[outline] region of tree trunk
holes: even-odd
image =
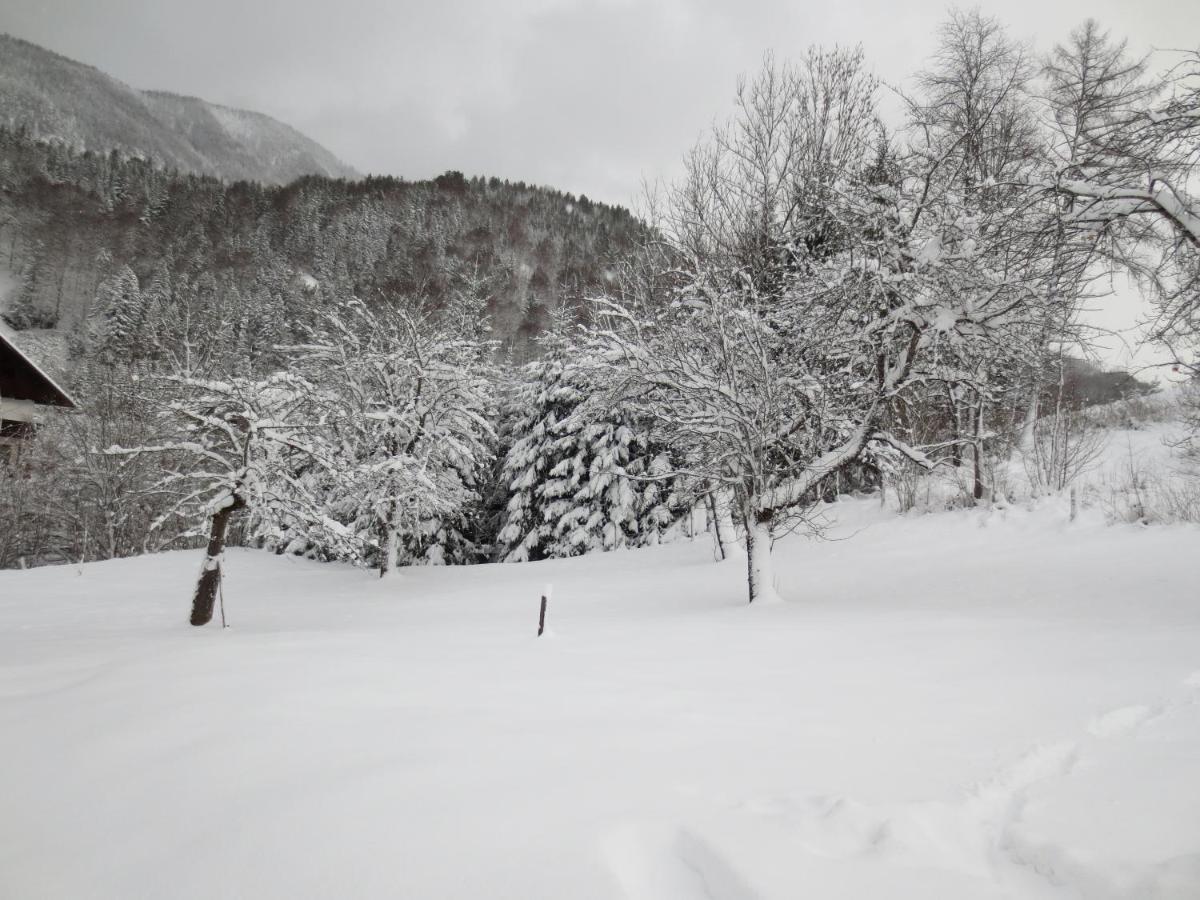
[[[221,565],[226,539],[228,523],[231,516],[242,504],[236,503],[216,512],[212,517],[209,542],[202,571],[193,596],[190,624],[194,626],[203,626],[211,621],[221,578]]]
[[[393,501],[388,519],[382,527],[382,554],[380,564],[380,577],[383,578],[394,572],[398,565],[400,542],[400,531],[397,520],[397,504]]]
[[[1023,453],[1028,453],[1033,450],[1036,437],[1036,428],[1039,415],[1039,401],[1036,387],[1039,382],[1035,382],[1034,393],[1028,403],[1018,442],[1018,449]]]
[[[400,539],[400,534],[397,528],[389,526],[387,530],[386,547],[383,565],[381,569],[381,577],[394,573],[398,566]]]
[[[714,526],[717,542],[721,549],[722,559],[728,558],[737,546],[737,538],[731,511],[732,507],[730,500],[728,489],[722,488],[713,493]]]
[[[704,502],[708,528],[713,533],[714,547],[714,554],[718,562],[724,560],[727,554],[721,538],[721,531],[717,526],[717,522],[715,501],[712,493],[707,493],[704,498]]]
[[[947,384],[948,409],[951,421],[952,437],[953,442],[951,450],[952,456],[952,463],[955,468],[960,468],[963,462],[962,443],[962,420],[960,404],[953,389]]]
[[[775,589],[771,550],[770,513],[759,512],[747,523],[746,538],[749,603],[778,603],[781,599]]]

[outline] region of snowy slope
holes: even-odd
[[[1089,517],[1069,525],[1060,506],[891,518],[867,500],[832,507],[834,542],[789,539],[778,545],[782,607],[744,608],[740,567],[713,563],[706,541],[536,564],[410,570],[390,584],[355,570],[240,551],[230,555],[225,595],[233,628],[189,629],[185,611],[198,556],[182,554],[0,574],[0,896],[125,898],[719,898],[921,898],[1194,898],[1200,895],[1200,625],[1195,527],[1106,527]],[[553,582],[549,639],[533,637],[542,583]]]

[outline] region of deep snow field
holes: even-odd
[[[742,564],[713,562],[709,540],[546,563],[409,570],[386,584],[361,571],[239,550],[228,554],[225,595],[231,629],[186,625],[199,551],[0,574],[0,898],[40,898],[453,898],[691,900],[1070,898],[1200,898],[1200,528],[1105,525],[1090,514],[1068,524],[1065,503],[899,517],[862,498],[829,507],[831,541],[786,538],[775,547],[783,606],[745,607]],[[553,583],[548,636],[535,638],[538,598],[544,583]]]

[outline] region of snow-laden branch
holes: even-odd
[[[756,499],[756,508],[762,512],[781,511],[802,503],[821,482],[859,457],[873,434],[871,422],[865,422],[853,431],[849,438],[836,447],[820,456],[802,469],[798,475],[779,486],[766,491]]]
[[[1115,186],[1075,179],[1060,179],[1052,184],[1055,189],[1072,196],[1088,201],[1067,217],[1068,222],[1082,223],[1111,221],[1134,216],[1152,214],[1167,220],[1182,237],[1196,249],[1200,249],[1200,204],[1181,194],[1167,180],[1150,177],[1151,187],[1144,189],[1125,186]]]

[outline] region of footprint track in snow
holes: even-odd
[[[1093,718],[1087,728],[1088,734],[1098,738],[1111,738],[1123,736],[1132,733],[1148,722],[1162,714],[1163,709],[1157,706],[1131,705],[1112,709]]]
[[[983,878],[994,878],[998,866],[1005,862],[1004,835],[1019,816],[1030,788],[1071,772],[1079,749],[1073,741],[1037,746],[957,799],[874,805],[841,796],[785,796],[741,804],[736,810],[761,822],[770,820],[787,838],[786,843],[814,855],[837,859],[869,859],[899,866],[940,869]],[[669,823],[633,823],[611,832],[601,845],[604,858],[625,900],[760,900],[760,895],[725,853],[690,827]]]
[[[1079,741],[1065,740],[1036,746],[954,799],[895,804],[869,804],[841,795],[785,795],[744,802],[737,810],[762,822],[769,821],[788,837],[788,843],[811,854],[838,859],[863,859],[908,867],[937,868],[1002,882],[1015,869],[1035,872],[1058,889],[1067,884],[1106,898],[1098,874],[1070,859],[1064,849],[1025,833],[1021,818],[1032,793],[1041,787],[1072,774],[1081,755],[1098,748],[1106,741],[1134,737],[1140,729],[1182,707],[1200,703],[1200,673],[1199,669],[1182,680],[1183,693],[1161,703],[1124,705],[1095,715],[1084,728]],[[606,842],[605,855],[626,900],[760,900],[760,896],[724,854],[690,828],[677,824],[635,824],[615,831]]]
[[[986,879],[994,878],[997,868],[1006,863],[1005,834],[1019,818],[1030,790],[1041,783],[1069,775],[1078,757],[1078,745],[1070,740],[1035,747],[998,772],[955,798],[891,804],[869,804],[841,795],[778,797],[742,804],[743,812],[772,821],[808,853],[835,859],[865,859],[907,867],[939,869]]]
[[[1088,733],[1094,737],[1104,739],[1128,736],[1151,722],[1164,716],[1178,708],[1200,702],[1200,671],[1194,671],[1181,682],[1183,689],[1183,696],[1158,704],[1135,704],[1113,708],[1094,717],[1087,727]]]
[[[626,900],[760,900],[759,895],[718,849],[691,830],[678,824],[632,824],[618,829],[608,836],[603,848],[606,861]]]

